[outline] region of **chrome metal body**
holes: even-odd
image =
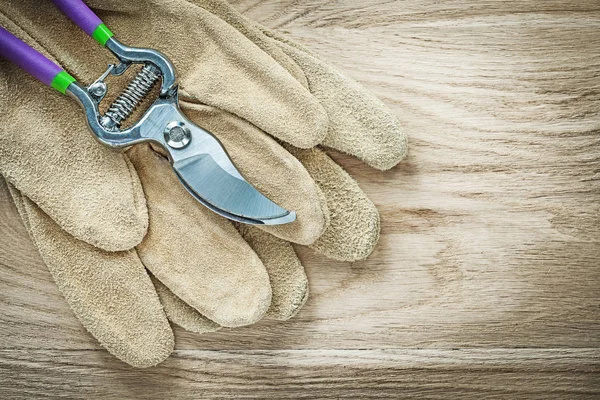
[[[174,67],[166,57],[155,50],[130,48],[111,38],[106,45],[119,60],[120,64],[110,66],[102,76],[88,87],[73,82],[66,91],[77,100],[83,108],[90,128],[100,142],[112,148],[123,148],[144,142],[152,142],[164,148],[174,169],[185,188],[201,203],[213,211],[225,217],[242,223],[274,225],[288,223],[295,220],[295,212],[286,210],[271,201],[245,180],[236,168],[220,142],[209,132],[197,126],[185,117],[178,105],[177,85]],[[126,71],[131,64],[143,64],[149,67],[162,78],[160,95],[139,120],[126,129],[120,130],[120,119],[100,114],[99,105],[106,93],[106,85],[103,80],[110,74],[119,75]],[[146,93],[141,93],[148,87],[132,87],[133,82],[124,93],[127,109],[120,110],[126,119],[131,112],[128,107],[134,107]]]

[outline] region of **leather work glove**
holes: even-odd
[[[320,144],[354,155],[376,168],[389,169],[406,155],[406,139],[384,105],[356,84],[303,49],[250,22],[223,1],[148,0],[131,3],[98,0],[88,2],[122,42],[132,46],[154,48],[166,54],[176,66],[180,84],[180,105],[187,117],[219,138],[243,175],[273,201],[297,213],[297,222],[277,227],[237,227],[198,204],[179,183],[168,162],[147,145],[137,145],[125,153],[108,149],[95,141],[76,102],[46,88],[4,60],[0,60],[0,172],[9,183],[16,205],[34,242],[71,308],[86,328],[107,350],[127,363],[141,368],[164,361],[173,348],[172,332],[167,319],[191,331],[202,332],[254,323],[266,314],[279,320],[292,317],[306,300],[308,287],[304,271],[290,243],[306,245],[331,258],[352,261],[368,256],[377,242],[379,231],[378,212],[351,177],[319,148]],[[113,59],[48,2],[17,0],[0,4],[0,24],[58,62],[82,82],[92,82]]]

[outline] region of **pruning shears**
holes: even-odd
[[[243,223],[273,225],[289,223],[296,219],[295,212],[284,209],[266,197],[246,180],[237,169],[222,145],[214,135],[191,122],[181,111],[178,104],[178,88],[174,66],[164,54],[152,49],[128,47],[116,40],[112,32],[82,0],[52,0],[54,4],[78,26],[101,45],[110,50],[119,62],[109,65],[105,73],[87,87],[80,84],[69,73],[5,29],[0,26],[0,56],[9,60],[45,84],[76,99],[83,108],[90,130],[101,143],[112,148],[124,148],[143,142],[151,142],[160,146],[166,151],[174,170],[187,191],[201,203],[213,211],[229,219]],[[104,114],[100,113],[99,106],[107,92],[106,78],[110,75],[121,75],[133,64],[141,64],[142,68]],[[122,128],[122,123],[130,117],[136,107],[159,81],[161,81],[159,95],[141,117],[127,128]]]

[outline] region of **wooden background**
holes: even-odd
[[[472,1],[240,0],[235,5],[253,18],[290,34],[375,92],[395,111],[410,136],[410,156],[405,164],[385,173],[374,171],[347,157],[335,156],[357,179],[382,212],[382,237],[379,247],[368,261],[350,264],[330,261],[302,249],[311,284],[312,296],[298,317],[286,323],[264,322],[256,326],[201,336],[177,330],[177,352],[158,368],[137,371],[109,356],[80,326],[56,288],[3,191],[0,195],[0,399],[41,397],[137,399],[266,397],[287,398],[600,398],[600,2],[596,1]]]

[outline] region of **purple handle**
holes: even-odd
[[[63,69],[40,53],[0,26],[0,56],[9,60],[45,84],[51,86],[53,80]]]
[[[103,24],[99,17],[81,0],[52,0],[53,3],[65,14],[80,28],[89,35],[93,37],[94,32],[98,26]]]

